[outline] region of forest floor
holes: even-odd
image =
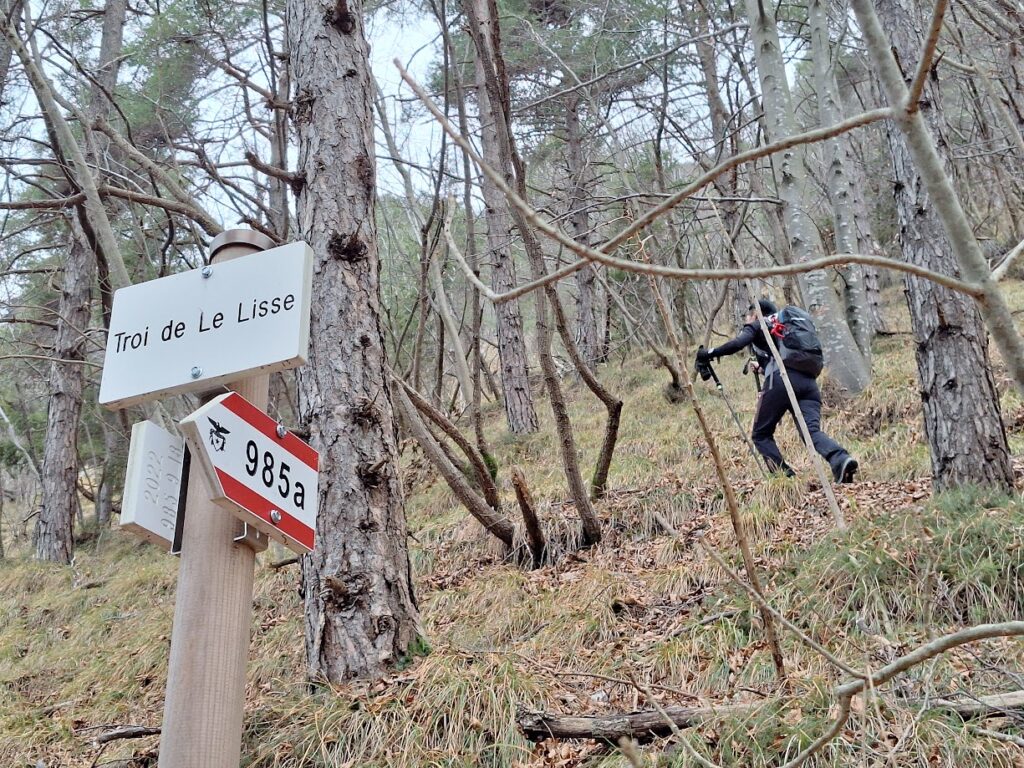
[[[555,548],[555,563],[531,571],[506,560],[410,444],[403,457],[412,564],[427,644],[385,681],[311,691],[304,681],[301,605],[296,566],[270,569],[280,550],[261,557],[257,573],[242,764],[260,768],[300,766],[629,766],[617,746],[593,741],[527,741],[516,720],[524,710],[596,715],[651,708],[650,695],[662,705],[741,705],[681,732],[688,745],[714,763],[731,766],[778,765],[793,757],[826,729],[835,711],[834,687],[846,678],[789,632],[780,634],[788,677],[777,679],[758,615],[749,599],[696,543],[696,533],[738,570],[739,555],[710,456],[688,404],[670,405],[660,393],[668,377],[644,354],[604,365],[600,376],[626,403],[607,497],[596,505],[605,530],[601,545],[580,552],[573,548],[578,523],[566,494],[547,403],[538,403],[544,425],[539,435],[511,438],[496,404],[488,406],[489,433],[507,514],[516,509],[509,478],[512,465],[524,470]],[[796,479],[763,479],[720,394],[700,381],[696,386],[728,462],[769,601],[800,628],[854,668],[875,669],[935,636],[973,624],[1024,618],[1024,506],[1021,499],[965,489],[933,499],[921,429],[911,335],[878,338],[872,386],[856,400],[841,402],[826,390],[824,426],[862,462],[858,483],[835,488],[850,528],[836,533],[824,495],[789,421],[780,425],[781,446],[799,474]],[[95,737],[116,725],[160,725],[178,562],[123,533],[111,532],[80,544],[73,569],[44,566],[15,556],[0,565],[0,766],[83,768],[155,765],[156,736],[95,746]],[[1024,690],[1024,642],[1003,639],[974,643],[912,668],[867,700],[857,697],[849,723],[810,766],[1024,766],[1024,748],[992,737],[989,732],[1024,733],[1020,715],[1005,713],[968,723],[928,701]],[[584,467],[592,466],[603,430],[603,410],[582,386],[567,382]],[[746,428],[754,409],[754,389],[737,356],[717,365],[727,393]],[[1024,406],[997,363],[995,373],[1014,456],[1024,448]],[[670,736],[640,745],[644,765],[692,765],[692,757]],[[1011,302],[1024,308],[1024,287],[1012,285]],[[682,536],[674,539],[659,523],[666,517]],[[892,325],[908,331],[903,315]]]

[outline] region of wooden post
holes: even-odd
[[[234,540],[242,534],[243,524],[209,499],[210,492],[200,471],[193,466],[188,482],[186,509],[159,757],[159,768],[239,768],[247,662],[251,623],[255,552],[248,544]],[[211,264],[271,248],[274,244],[265,235],[247,230],[227,230],[212,241],[210,252]],[[261,410],[267,410],[270,376],[260,375],[230,383],[227,388],[236,391]],[[214,265],[211,279],[217,279]]]

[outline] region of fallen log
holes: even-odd
[[[538,741],[548,738],[573,739],[594,739],[616,743],[620,738],[627,737],[639,740],[671,734],[672,728],[657,710],[596,716],[576,716],[541,712],[521,711],[517,719],[520,728],[526,737],[533,741]],[[701,708],[674,706],[664,707],[665,712],[676,728],[692,727],[710,718],[750,711],[753,705],[743,704]]]
[[[940,709],[953,711],[964,719],[971,719],[1010,710],[1024,710],[1024,689],[1006,693],[981,696],[974,699],[952,700],[940,698],[928,701],[928,709]]]

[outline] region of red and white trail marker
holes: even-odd
[[[318,493],[319,453],[238,394],[231,392],[214,398],[179,423],[194,457],[193,466],[200,467],[210,486],[212,500],[245,522],[299,554],[314,550]]]

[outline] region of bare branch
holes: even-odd
[[[914,78],[911,83],[904,107],[906,112],[911,115],[918,110],[920,97],[931,66],[942,25],[945,12],[948,6],[948,0],[936,0],[936,4],[932,14],[931,21]]]
[[[0,201],[0,210],[22,210],[61,209],[73,206],[86,200],[86,196],[84,192],[61,198],[56,198],[37,200],[11,201]]]
[[[194,200],[165,169],[141,152],[118,132],[105,120],[101,118],[95,122],[94,127],[108,136],[115,145],[138,165],[155,176],[159,183],[177,200],[191,209],[189,216],[199,224],[208,235],[215,236],[224,230],[212,216],[196,204]]]
[[[512,300],[572,274],[588,263],[594,261],[622,270],[684,280],[725,280],[799,274],[841,264],[867,264],[913,274],[977,299],[981,298],[981,291],[972,284],[911,264],[878,256],[857,254],[837,254],[802,263],[745,269],[723,269],[717,270],[687,269],[641,263],[610,256],[609,253],[635,234],[726,171],[743,163],[802,144],[816,142],[891,116],[891,110],[883,109],[866,112],[830,127],[810,131],[740,153],[718,165],[647,213],[597,249],[578,242],[541,217],[506,184],[502,176],[487,165],[466,139],[459,134],[418,84],[396,59],[402,77],[453,140],[501,190],[510,202],[542,233],[583,258],[508,292],[497,294],[475,279],[461,255],[456,253],[456,258],[470,282],[490,300],[496,303]]]

